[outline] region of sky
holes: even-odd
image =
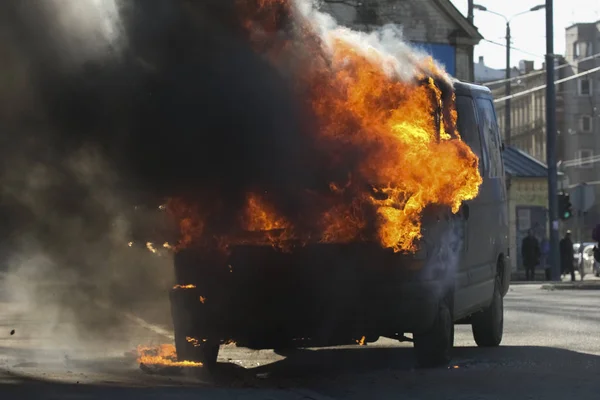
[[[546,50],[545,19],[544,9],[515,17],[510,23],[512,40],[511,61],[512,66],[518,66],[519,60],[527,59],[535,61],[535,68],[541,68]],[[554,0],[554,53],[565,55],[565,28],[575,23],[584,22],[594,22],[600,20],[600,0]],[[475,10],[474,15],[474,22],[485,39],[499,43],[501,46],[484,41],[475,47],[475,62],[483,55],[486,66],[499,69],[505,68],[506,60],[504,47],[506,28],[505,21],[502,17],[486,12]],[[480,4],[489,10],[510,17],[540,4],[545,4],[545,0],[475,0],[475,4]],[[468,0],[450,0],[466,17],[468,8]]]

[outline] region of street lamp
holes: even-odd
[[[507,145],[510,145],[511,139],[511,102],[510,98],[511,90],[511,73],[510,60],[511,38],[511,34],[510,23],[515,17],[532,12],[544,9],[546,4],[541,4],[531,8],[531,9],[515,14],[510,17],[506,17],[505,15],[492,11],[481,5],[477,4],[473,4],[473,9],[490,13],[504,18],[506,25],[506,64],[505,79],[506,77],[505,86],[505,95],[507,98],[505,101],[505,141]]]

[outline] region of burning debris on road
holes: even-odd
[[[175,346],[168,344],[164,344],[154,347],[138,346],[137,351],[138,357],[137,361],[139,362],[141,368],[147,372],[150,372],[154,369],[169,367],[182,368],[198,368],[203,366],[202,363],[187,361],[178,361]]]

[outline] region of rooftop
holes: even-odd
[[[503,155],[505,170],[506,174],[514,177],[537,178],[542,178],[547,177],[548,173],[547,165],[529,155],[529,154],[513,146],[506,146]],[[563,173],[559,173],[560,176]]]
[[[587,26],[600,25],[600,20],[593,22],[583,22],[575,23],[571,25],[566,27],[565,30],[568,30],[582,26]]]

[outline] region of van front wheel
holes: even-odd
[[[499,346],[502,340],[503,332],[503,302],[501,282],[499,277],[496,278],[492,302],[487,308],[477,314],[473,315],[472,326],[473,335],[476,343],[479,347],[495,347]]]

